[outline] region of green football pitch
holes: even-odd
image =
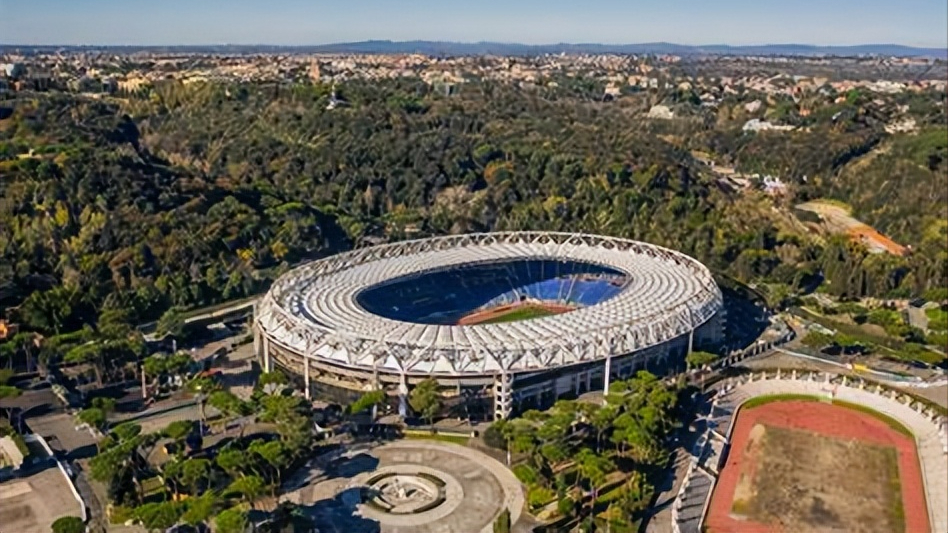
[[[540,306],[527,305],[529,306],[521,306],[510,310],[510,312],[497,316],[492,317],[482,322],[478,324],[492,324],[525,320],[534,319],[559,314],[551,310]]]

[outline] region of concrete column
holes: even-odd
[[[399,416],[403,418],[407,417],[408,407],[408,393],[409,393],[406,374],[403,371],[400,375],[400,382],[398,387],[399,399],[399,406],[398,408]]]
[[[575,387],[574,385],[576,395],[579,396],[581,389],[580,384],[581,386],[581,378],[578,374],[574,377],[575,381]]]
[[[304,393],[307,400],[311,400],[310,383],[310,366],[309,361],[307,357],[303,356],[304,382]]]
[[[262,358],[262,348],[261,333],[259,328],[255,325],[252,327],[253,331],[253,353],[255,357],[259,359]]]
[[[606,404],[606,397],[609,393],[610,378],[611,366],[611,356],[607,356],[605,362],[604,372],[603,403]]]
[[[590,371],[586,371],[585,375],[586,383],[586,390],[587,392],[591,390],[591,378],[592,372]]]
[[[505,419],[509,417],[512,410],[512,388],[513,378],[505,372],[495,376],[494,391],[494,416],[495,420]]]
[[[265,372],[272,372],[272,362],[270,357],[270,353],[269,346],[270,342],[268,337],[264,336],[263,339],[263,363]]]

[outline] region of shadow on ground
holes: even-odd
[[[357,507],[361,500],[361,490],[357,488],[352,488],[342,491],[335,498],[318,501],[311,505],[299,507],[303,513],[314,521],[319,531],[327,533],[380,533],[381,529],[380,524],[376,521],[365,518],[357,514]]]

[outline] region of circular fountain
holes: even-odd
[[[394,525],[409,525],[437,520],[451,513],[460,504],[463,497],[463,490],[459,482],[452,476],[438,470],[415,464],[398,464],[381,468],[375,471],[357,476],[349,484],[349,488],[359,488],[361,495],[360,515],[376,520],[382,523]]]

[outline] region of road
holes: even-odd
[[[215,318],[228,316],[243,311],[252,311],[257,302],[260,300],[261,296],[236,301],[232,303],[221,306],[214,306],[205,311],[200,310],[196,310],[194,314],[188,314],[184,319],[184,324],[189,324],[207,321]],[[143,332],[152,332],[156,326],[158,322],[150,322],[137,326]]]

